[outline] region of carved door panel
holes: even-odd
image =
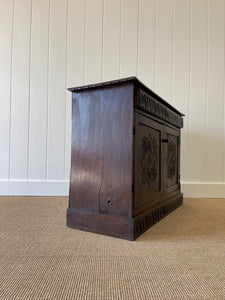
[[[154,121],[140,114],[136,113],[135,116],[135,126],[134,149],[134,200],[133,207],[135,210],[140,207],[153,204],[162,194],[162,180],[161,182],[162,167],[161,163],[162,155],[161,147],[162,145],[161,141],[162,139],[163,127],[161,124]]]
[[[180,134],[179,130],[176,130],[166,126],[165,125],[164,130],[163,146],[164,158],[164,188],[167,194],[168,193],[175,191],[179,189],[179,164],[180,158],[179,160],[180,154]]]

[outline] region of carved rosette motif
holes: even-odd
[[[142,138],[141,153],[140,161],[142,170],[141,174],[142,184],[150,186],[151,183],[155,182],[155,181],[157,177],[157,168],[159,159],[158,156],[158,152],[156,139],[149,134],[148,138],[146,136]]]
[[[173,179],[176,174],[176,170],[177,150],[176,143],[174,141],[170,140],[169,139],[167,154],[167,178],[169,179]]]

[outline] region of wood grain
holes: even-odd
[[[71,171],[69,201],[69,207],[67,211],[67,225],[71,227],[132,240],[138,236],[169,213],[182,204],[183,197],[180,190],[180,129],[182,125],[182,114],[145,86],[136,77],[132,77],[119,80],[109,81],[104,83],[87,85],[68,89],[72,92],[72,138]],[[140,106],[144,99],[136,99],[143,91],[145,91],[145,106]]]

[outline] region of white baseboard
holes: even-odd
[[[63,196],[69,196],[69,181],[35,181],[0,181],[0,195],[4,196],[8,196],[12,195],[17,196]],[[215,198],[225,198],[225,183],[197,182],[181,182],[181,189],[185,197],[192,197]]]
[[[182,182],[181,185],[181,189],[184,195],[184,197],[192,197],[211,198],[225,198],[225,184],[223,183],[219,183],[213,182],[215,183],[207,182]]]
[[[35,181],[31,180],[33,181],[0,181],[0,195],[5,196],[68,196],[69,192],[69,181]]]

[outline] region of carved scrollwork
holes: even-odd
[[[134,227],[134,235],[137,237],[147,230],[149,228],[156,223],[161,219],[167,215],[172,211],[181,205],[183,201],[181,196],[180,198],[180,196],[170,201],[168,201],[161,206],[159,206],[148,211],[143,215],[142,216],[135,220]]]
[[[177,147],[175,142],[171,140],[169,140],[167,154],[167,178],[169,179],[173,179],[176,174],[176,170],[177,152]]]
[[[140,161],[142,170],[141,175],[142,180],[142,184],[146,184],[149,185],[155,181],[157,177],[157,173],[158,159],[159,161],[158,154],[158,149],[156,139],[149,134],[148,138],[146,136],[142,138],[141,153]]]

